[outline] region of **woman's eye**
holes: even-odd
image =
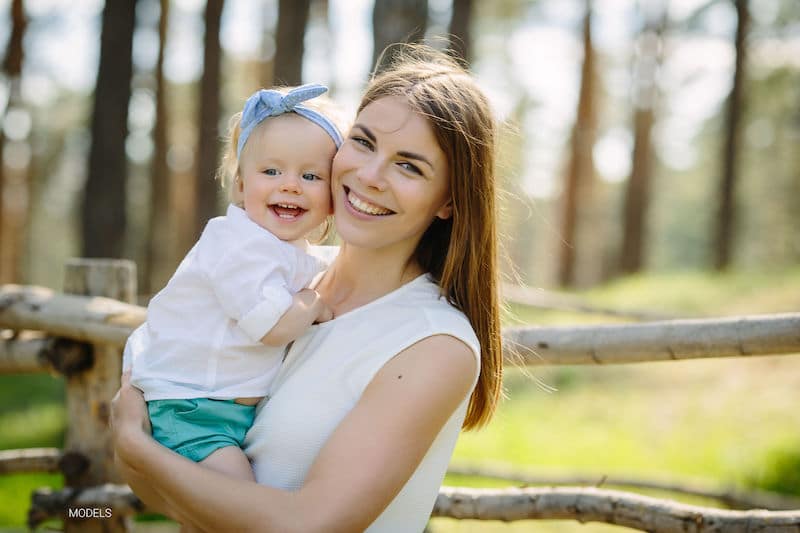
[[[352,140],[361,145],[369,149],[372,149],[372,143],[368,140],[362,137],[358,137],[354,136]]]
[[[413,164],[408,162],[401,162],[397,164],[401,167],[401,168],[419,175],[422,175],[422,170],[421,172],[420,168]]]
[[[264,171],[263,173],[269,176],[277,176],[279,173],[279,169],[269,168],[265,170]]]
[[[301,175],[303,179],[308,181],[312,181],[316,180],[321,179],[320,177],[312,173],[305,173]]]

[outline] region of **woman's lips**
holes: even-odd
[[[394,213],[394,211],[372,203],[363,199],[357,195],[347,187],[345,187],[345,194],[347,202],[352,209],[361,214],[373,216],[386,216]]]

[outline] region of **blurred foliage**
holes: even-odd
[[[757,473],[747,480],[749,485],[774,492],[800,496],[800,442],[796,441],[773,450],[768,453]]]

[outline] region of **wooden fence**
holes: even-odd
[[[28,522],[32,528],[49,518],[63,518],[66,531],[129,531],[131,516],[146,509],[115,472],[108,425],[111,399],[119,385],[122,347],[129,333],[145,319],[145,309],[135,304],[135,265],[128,260],[76,259],[66,264],[64,294],[40,287],[8,285],[0,287],[0,332],[14,332],[0,338],[0,373],[57,372],[65,378],[68,426],[64,449],[9,450],[0,452],[0,474],[16,472],[62,472],[66,487],[61,490],[39,489],[33,493]],[[769,507],[783,511],[749,510],[725,510],[685,505],[676,502],[590,486],[521,488],[495,490],[442,487],[432,516],[486,520],[561,519],[603,522],[652,532],[695,531],[800,532],[800,505],[797,500],[768,494],[735,495],[719,499],[739,507]],[[800,313],[716,319],[668,320],[632,324],[566,327],[523,327],[504,330],[504,342],[508,357],[529,365],[564,365],[609,364],[716,357],[800,354]],[[486,476],[521,478],[518,474],[489,472]],[[606,484],[636,486],[635,482]]]

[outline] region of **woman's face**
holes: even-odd
[[[343,240],[350,245],[367,248],[396,249],[410,257],[424,232],[436,217],[447,219],[451,214],[448,166],[445,154],[439,146],[429,121],[414,111],[402,97],[383,97],[367,105],[358,115],[348,137],[335,156],[332,168],[332,190],[336,229]]]

